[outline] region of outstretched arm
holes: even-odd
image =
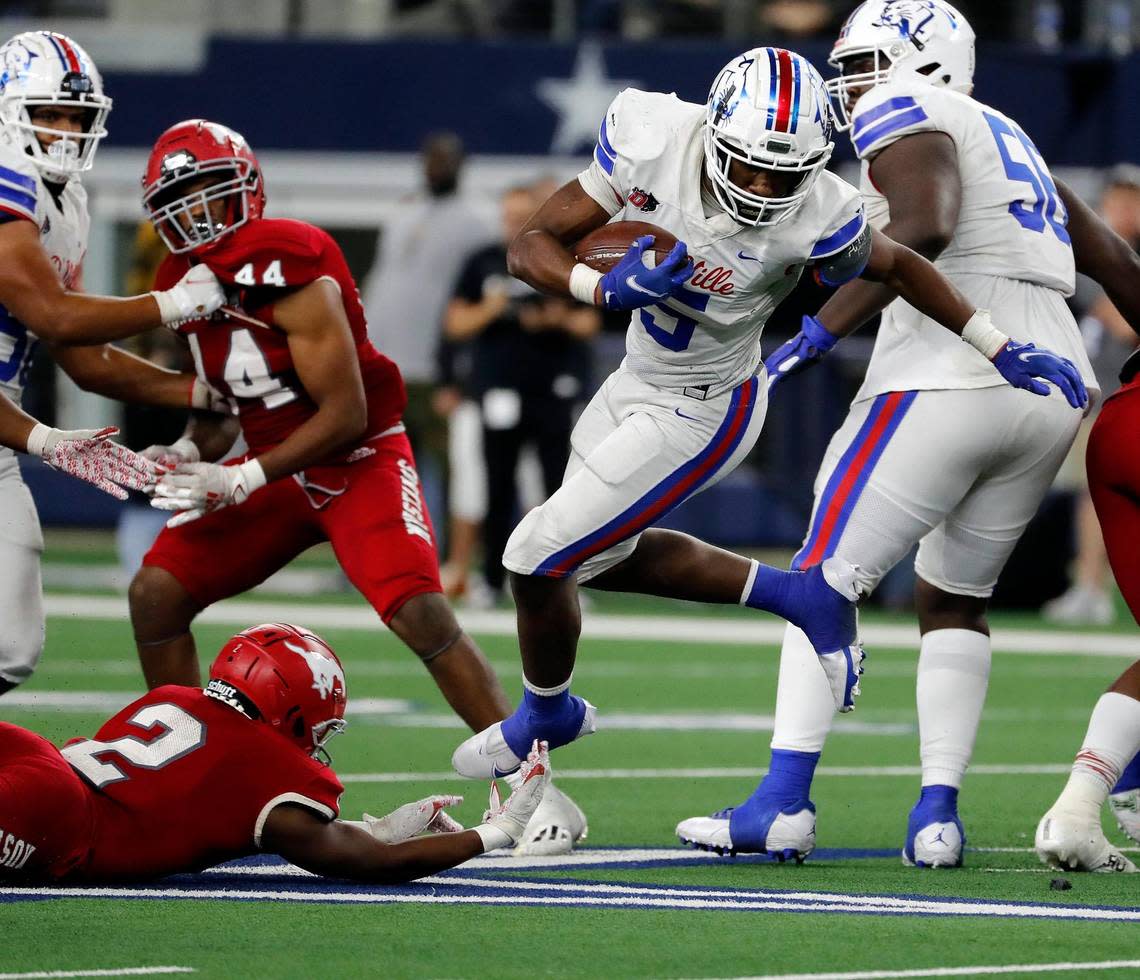
[[[0,224],[0,302],[12,315],[40,338],[55,343],[100,343],[123,338],[181,318],[212,313],[224,302],[224,294],[208,269],[196,267],[176,286],[168,290],[125,299],[95,296],[66,290],[40,242],[39,229],[30,221],[19,219]]]
[[[1067,228],[1071,238],[1077,270],[1100,284],[1115,307],[1136,333],[1140,333],[1140,256],[1061,180],[1055,180],[1069,217]]]
[[[72,346],[50,345],[50,353],[56,362],[81,389],[122,401],[176,408],[187,408],[193,405],[197,378],[192,374],[169,370],[121,349],[106,344],[95,346]]]

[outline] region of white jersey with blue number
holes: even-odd
[[[1016,121],[966,95],[911,79],[900,78],[875,86],[862,95],[853,109],[850,135],[862,165],[861,187],[870,224],[882,228],[890,219],[888,202],[871,181],[870,164],[878,153],[905,136],[934,131],[948,135],[954,143],[961,183],[961,206],[954,236],[935,264],[977,307],[990,310],[996,327],[1019,342],[1034,342],[1074,361],[1091,389],[1096,384],[1076,326],[1063,299],[1074,291],[1075,268],[1065,209],[1045,161]],[[899,298],[886,309],[865,382],[856,400],[895,390],[977,388],[1003,384],[1003,379],[974,349]],[[1028,302],[1024,299],[1026,288],[1043,291]]]
[[[85,189],[75,177],[65,184],[56,201],[23,149],[12,146],[0,135],[0,216],[8,219],[33,221],[39,229],[41,242],[65,289],[78,288],[81,284],[81,269],[86,250],[90,223]],[[0,391],[19,404],[37,342],[35,336],[0,305]]]
[[[757,228],[742,226],[702,196],[704,106],[686,103],[671,95],[628,89],[617,95],[603,120],[593,163],[579,177],[582,187],[616,220],[638,220],[661,226],[685,243],[697,266],[682,292],[664,303],[633,311],[627,338],[627,368],[640,379],[665,388],[710,385],[710,394],[734,387],[754,374],[760,362],[760,334],[769,315],[794,287],[805,267],[848,248],[866,227],[858,191],[832,173],[822,173],[802,206],[780,224]]]

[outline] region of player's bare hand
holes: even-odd
[[[226,299],[224,290],[212,271],[202,263],[190,268],[171,289],[151,292],[158,305],[163,325],[175,326],[182,321],[208,317],[223,305]]]
[[[428,797],[402,806],[381,818],[374,817],[366,813],[362,816],[369,834],[383,843],[392,844],[426,833],[451,833],[463,830],[463,826],[446,812],[447,807],[455,806],[463,802],[463,797],[445,795]]]
[[[111,440],[119,431],[115,426],[101,429],[61,430],[37,423],[28,437],[27,453],[38,456],[51,466],[94,485],[122,501],[128,498],[127,490],[146,490],[153,486],[159,473],[154,462]]]
[[[175,527],[198,519],[207,514],[224,507],[242,503],[266,483],[265,474],[257,460],[253,459],[238,465],[229,466],[199,462],[183,464],[174,472],[163,474],[156,482],[150,503],[155,509],[179,512],[167,522],[167,527]]]

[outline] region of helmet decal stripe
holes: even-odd
[[[67,64],[70,71],[79,72],[83,72],[78,58],[69,40],[64,35],[58,35],[54,39],[62,49],[66,57]]]
[[[789,132],[791,116],[793,80],[792,61],[790,54],[784,49],[778,49],[776,55],[779,66],[778,81],[778,94],[774,130],[781,132]]]
[[[770,89],[768,99],[768,110],[766,122],[766,128],[770,130],[775,128],[775,120],[779,73],[779,67],[774,50],[768,47],[766,51],[769,62]]]
[[[68,63],[67,58],[55,35],[50,32],[43,32],[45,37],[49,39],[58,56],[65,71],[71,70]]]
[[[801,78],[800,59],[797,57],[792,59],[793,73],[793,89],[791,103],[791,110],[792,112],[789,130],[793,135],[796,131],[800,109],[801,87]]]

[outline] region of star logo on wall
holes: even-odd
[[[558,119],[550,149],[553,153],[571,153],[595,143],[601,120],[615,95],[624,88],[640,85],[638,79],[608,78],[601,49],[597,43],[587,42],[579,46],[571,77],[564,79],[548,78],[540,80],[535,87],[536,95],[557,114]]]

